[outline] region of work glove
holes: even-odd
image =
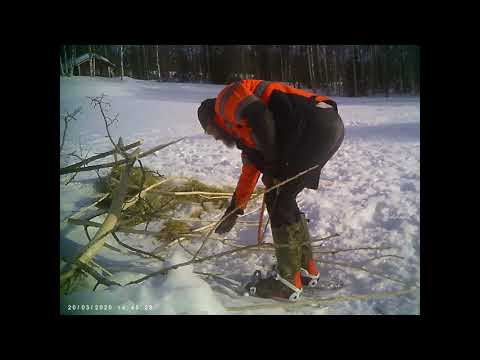
[[[219,234],[223,234],[228,232],[232,229],[236,222],[239,215],[241,215],[244,213],[243,209],[237,209],[231,214],[227,217],[227,215],[235,209],[236,205],[235,206],[235,201],[233,200],[230,205],[225,212],[222,218],[220,225],[216,228],[215,233]]]

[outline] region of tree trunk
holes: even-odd
[[[211,79],[211,73],[210,62],[209,45],[206,45],[206,54],[207,72],[207,80],[210,81]]]
[[[93,77],[97,76],[96,75],[96,58],[95,56],[96,48],[94,44],[93,49],[93,62],[92,60],[93,64]]]
[[[410,64],[410,81],[411,93],[414,94],[416,93],[416,87],[415,74],[415,70],[414,61],[416,60],[414,51],[412,51],[414,48],[415,47],[411,47],[409,52],[410,54],[410,58],[411,58],[409,62]]]
[[[385,45],[384,47],[383,62],[384,82],[384,86],[385,96],[388,97],[389,97],[390,78],[389,79],[388,68],[388,58],[389,58],[388,54],[389,48],[388,50],[388,45]]]
[[[353,71],[354,93],[354,97],[356,97],[358,96],[357,79],[357,75],[356,56],[356,45],[354,45],[353,48]]]
[[[149,80],[148,68],[147,61],[145,45],[142,46],[143,52],[143,59],[144,77],[145,79]]]
[[[404,94],[404,53],[403,48],[404,47],[400,46],[400,86],[400,93]]]
[[[61,76],[64,76],[65,75],[64,68],[62,61],[62,58],[60,54],[60,62]]]
[[[123,45],[120,46],[121,56],[121,80],[123,80],[124,74],[124,65],[123,58],[124,56]]]
[[[284,65],[283,54],[283,50],[281,47],[280,52],[280,66],[281,74],[280,72],[281,81],[284,81]]]
[[[69,73],[69,68],[68,64],[69,64],[67,56],[66,47],[66,46],[65,44],[63,49],[64,51],[64,59],[65,71],[65,75],[68,75]]]
[[[333,73],[333,83],[334,93],[335,95],[339,95],[338,92],[338,85],[337,66],[337,50],[333,50],[333,62],[334,66]]]
[[[313,87],[313,80],[312,67],[312,63],[310,53],[310,46],[308,45],[305,46],[307,60],[307,64],[308,72],[307,70],[309,81],[309,88],[312,89]]]
[[[162,80],[161,76],[161,72],[159,60],[159,47],[160,46],[156,45],[156,56],[157,66],[158,76],[158,80],[160,81]]]
[[[241,59],[241,67],[242,79],[246,79],[247,74],[246,76],[245,58],[245,50],[244,46],[242,46],[240,47]]]
[[[318,80],[316,74],[317,74],[316,69],[317,66],[315,65],[314,50],[313,45],[311,45],[310,48],[310,54],[312,69],[312,73],[313,85],[315,89],[318,87]]]
[[[74,74],[74,64],[76,56],[76,48],[77,47],[73,46],[71,54],[70,76],[72,77]]]
[[[328,70],[327,57],[326,46],[323,46],[324,63],[325,73],[325,77],[326,85],[327,95],[328,95],[330,91],[329,92],[330,86],[328,76]]]
[[[369,68],[370,68],[368,77],[369,95],[373,95],[374,93],[376,81],[375,68],[375,45],[371,46],[370,47],[370,64]]]
[[[319,86],[322,87],[322,77],[321,64],[320,49],[320,45],[316,45],[316,49],[317,61],[318,78]]]
[[[112,202],[107,217],[100,228],[97,232],[92,240],[82,251],[76,258],[75,262],[77,261],[84,264],[88,264],[91,259],[95,256],[105,243],[107,236],[115,227],[119,220],[124,200],[127,194],[128,186],[128,179],[130,172],[133,167],[134,161],[129,160],[121,173],[120,183],[112,195]],[[60,279],[60,285],[61,289],[75,273],[79,266],[72,265],[68,271],[61,274]]]
[[[90,73],[90,77],[92,77],[92,70],[93,66],[92,57],[92,48],[90,44],[89,46],[89,61]]]

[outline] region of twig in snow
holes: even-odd
[[[321,259],[323,260],[319,260],[320,264],[320,265],[327,264],[346,267],[349,268],[365,272],[394,281],[406,285],[411,286],[411,284],[403,280],[396,279],[382,273],[377,272],[373,271],[367,269],[362,266],[356,266],[351,264],[334,262]]]
[[[315,254],[335,254],[341,252],[355,251],[366,250],[385,250],[392,249],[392,247],[362,247],[358,248],[340,249],[339,249],[327,251],[314,251]]]
[[[82,262],[77,260],[73,261],[65,258],[62,258],[62,260],[70,264],[72,264],[76,266],[81,270],[87,273],[97,280],[97,282],[98,282],[106,286],[110,286],[115,285],[121,286],[120,284],[114,281],[108,279],[102,276],[89,266]]]
[[[199,259],[194,259],[167,267],[160,270],[152,273],[134,281],[130,282],[125,285],[129,285],[139,283],[151,277],[166,273],[170,270],[196,263],[200,263],[211,259],[220,257],[242,251],[247,250],[254,247],[264,246],[264,244],[260,245],[254,244],[256,245],[249,245],[242,248],[238,248],[215,254]]]
[[[112,232],[111,234],[118,243],[128,249],[134,252],[146,255],[154,258],[161,261],[165,261],[165,259],[161,257],[145,251],[138,249],[132,247],[126,244],[119,240],[119,239],[115,233],[116,232]]]
[[[405,258],[397,255],[393,255],[393,254],[391,255],[383,255],[375,257],[372,258],[365,261],[364,264],[364,265],[371,262],[375,260],[382,259],[380,258],[392,257],[400,259],[404,259]]]
[[[347,301],[364,301],[374,299],[380,299],[389,297],[405,295],[416,290],[416,288],[407,288],[402,290],[397,291],[373,293],[371,294],[360,295],[338,296],[327,298],[301,299],[296,302],[280,302],[272,304],[261,304],[244,306],[230,307],[226,307],[226,311],[237,311],[254,310],[279,307],[286,308],[292,308],[313,305],[325,305]]]
[[[340,236],[340,234],[336,233],[331,235],[330,235],[326,237],[319,239],[312,239],[312,247],[321,246],[322,246],[321,244],[317,245],[315,244],[318,242],[323,242],[331,239],[335,237]]]

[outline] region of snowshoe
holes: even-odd
[[[294,284],[283,278],[277,273],[273,272],[266,277],[262,276],[261,272],[258,270],[253,273],[251,281],[250,280],[245,287],[246,292],[250,295],[265,298],[269,298],[282,300],[286,300],[294,302],[298,300],[303,290],[301,284],[300,272],[296,274]]]
[[[314,287],[317,285],[320,275],[320,274],[316,267],[315,261],[311,258],[307,263],[307,264],[306,268],[301,267],[300,269],[302,285],[310,287]]]

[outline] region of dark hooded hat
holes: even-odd
[[[206,131],[208,123],[212,120],[213,120],[215,111],[215,105],[216,99],[214,98],[211,98],[204,100],[199,107],[197,112],[199,121],[204,130]]]

